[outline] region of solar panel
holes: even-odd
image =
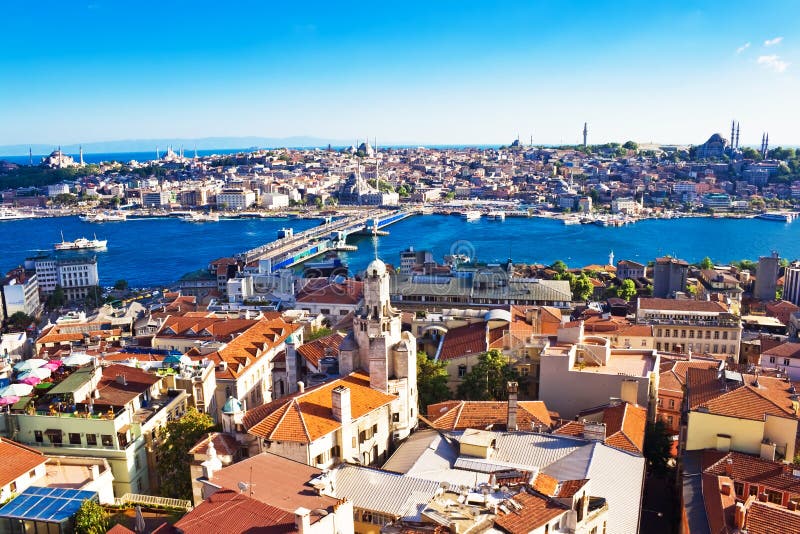
[[[92,491],[58,488],[52,488],[32,486],[1,508],[0,509],[0,518],[23,519],[59,523],[66,520],[75,514],[85,500],[96,498],[97,493]]]

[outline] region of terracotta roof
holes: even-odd
[[[317,339],[302,345],[297,348],[297,353],[301,355],[307,362],[317,368],[319,367],[319,360],[328,355],[338,357],[339,353],[339,346],[344,338],[344,336],[337,332]]]
[[[252,325],[237,336],[222,349],[206,356],[216,362],[227,362],[227,369],[216,371],[216,379],[235,379],[247,370],[251,364],[261,358],[263,354],[285,342],[290,335],[301,328],[300,324],[289,323],[279,317],[269,319],[265,318],[255,321],[251,321]]]
[[[358,304],[363,297],[364,285],[363,281],[358,281],[349,279],[342,283],[331,282],[326,278],[319,278],[309,282],[300,290],[296,296],[296,302],[301,303],[335,304],[354,305]]]
[[[175,527],[185,534],[207,534],[212,532],[216,534],[240,534],[246,532],[256,534],[280,534],[296,532],[294,518],[294,514],[263,503],[244,494],[231,490],[224,489],[216,492],[175,523]]]
[[[240,445],[232,435],[218,432],[211,432],[206,435],[191,448],[188,452],[190,454],[198,454],[202,455],[207,453],[209,443],[213,441],[217,454],[234,457],[240,448]]]
[[[719,302],[684,299],[643,298],[639,298],[639,309],[661,310],[672,311],[686,311],[715,313],[724,313],[729,311],[727,306]]]
[[[559,498],[571,498],[581,490],[585,486],[589,479],[577,479],[575,480],[567,480],[560,482],[558,489],[554,497]]]
[[[763,351],[762,350],[762,355],[779,357],[782,358],[800,358],[800,343],[792,342],[786,342],[781,344]]]
[[[716,371],[691,368],[687,373],[687,387],[689,395],[689,409],[696,410],[702,408],[710,413],[718,415],[763,421],[766,414],[788,418],[796,417],[786,382],[779,379],[758,376],[758,386],[754,386],[756,377],[752,375],[743,375],[744,385],[739,386],[733,385],[733,389],[726,389],[725,385],[718,380]]]
[[[773,504],[764,502],[754,501],[749,507],[745,520],[745,528],[748,534],[761,534],[794,533],[800,532],[800,512],[796,511],[792,511],[787,508]]]
[[[718,361],[698,360],[680,360],[676,361],[672,360],[663,361],[659,378],[659,390],[673,391],[683,393],[683,387],[686,382],[686,373],[689,368],[706,369],[716,369],[720,366]]]
[[[644,436],[647,423],[647,410],[643,407],[626,403],[621,403],[614,406],[609,406],[582,412],[580,416],[587,416],[602,412],[602,421],[606,426],[606,435],[605,444],[618,449],[642,455],[644,443]],[[583,436],[584,426],[583,421],[570,421],[554,431],[555,434],[569,435],[579,437]]]
[[[483,429],[490,425],[505,427],[507,423],[508,403],[504,401],[447,401],[430,405],[427,409],[428,417],[436,429],[445,430]],[[530,431],[534,425],[551,427],[553,423],[551,416],[543,401],[519,401],[517,413],[517,428]]]
[[[32,470],[39,465],[46,463],[47,459],[41,452],[32,449],[6,438],[0,438],[0,458],[2,458],[2,462],[0,462],[0,487],[4,487]]]
[[[473,353],[478,354],[487,351],[488,347],[487,338],[487,326],[485,322],[480,322],[451,329],[446,333],[439,356],[439,360],[445,361],[463,356],[468,353]]]
[[[108,530],[105,534],[135,534],[134,530],[131,530],[119,523],[117,523]]]
[[[565,513],[568,509],[559,503],[543,497],[526,493],[520,493],[512,498],[521,508],[517,510],[511,508],[508,513],[499,511],[495,521],[496,526],[511,534],[527,534]]]
[[[791,493],[800,496],[800,478],[794,476],[792,472],[792,466],[736,452],[729,452],[706,469],[705,472],[720,476],[728,476],[736,482],[747,482],[762,485],[774,490]],[[727,469],[730,469],[730,475],[727,474]]]
[[[252,498],[290,513],[300,506],[309,509],[324,509],[332,511],[338,500],[332,497],[318,494],[308,482],[323,472],[319,469],[273,454],[265,452],[227,466],[213,474],[211,481],[215,485],[236,491],[241,480],[252,481]]]
[[[123,365],[114,364],[103,368],[102,377],[96,387],[100,397],[94,400],[99,404],[107,404],[113,406],[123,406],[162,380],[162,378],[143,370]],[[117,377],[125,377],[125,383],[120,382]]]
[[[155,335],[156,338],[189,338],[201,340],[213,339],[219,341],[230,341],[232,335],[246,330],[256,324],[257,320],[245,319],[233,319],[214,317],[196,317],[185,315],[183,316],[169,316]]]
[[[703,473],[701,480],[702,494],[709,526],[712,534],[719,534],[733,532],[727,528],[734,525],[734,512],[736,501],[732,481],[726,477],[721,477],[705,473]],[[726,483],[730,485],[730,494],[726,495],[722,494],[722,485]]]
[[[396,397],[371,388],[368,374],[358,371],[344,377],[289,396],[249,410],[244,417],[244,423],[249,433],[273,441],[285,441],[309,443],[340,428],[342,424],[333,417],[332,408],[332,390],[338,386],[344,386],[350,389],[352,419],[357,419],[380,407],[391,403]]]
[[[532,486],[534,490],[544,495],[551,497],[555,495],[558,489],[559,484],[558,480],[544,473],[538,473]]]

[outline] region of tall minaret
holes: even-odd
[[[158,160],[160,159],[159,150],[158,146],[156,146],[156,150],[155,152],[156,158],[154,159]]]
[[[80,166],[84,166],[85,165],[84,160],[82,146],[81,144],[79,147],[79,156]]]
[[[736,134],[735,148],[738,150],[739,146],[740,126],[740,123],[738,122],[737,121]]]
[[[764,154],[764,159],[768,158],[769,148],[769,135],[767,131],[765,139]]]
[[[585,147],[587,146],[588,126],[588,125],[585,121],[584,125],[583,134],[583,146]]]
[[[609,255],[608,261],[608,265],[613,266],[614,266],[614,254],[613,250],[612,250]]]
[[[31,166],[33,165],[32,154],[32,147],[29,146],[29,165]]]
[[[732,153],[735,143],[735,120],[732,120],[731,127],[731,133],[729,147]]]

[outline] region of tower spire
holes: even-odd
[[[80,165],[83,166],[84,166],[84,161],[82,145],[80,145],[79,148],[79,157]]]
[[[730,146],[731,150],[733,150],[735,141],[735,120],[732,120],[731,127]]]
[[[586,147],[587,145],[588,127],[588,123],[585,122],[584,124],[583,133],[583,146]]]
[[[32,147],[29,146],[29,165],[31,166],[33,165],[32,156]]]
[[[738,151],[739,145],[740,125],[740,124],[741,123],[737,122],[736,131],[736,138],[735,147]]]

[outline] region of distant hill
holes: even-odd
[[[183,146],[185,150],[231,149],[257,147],[262,148],[301,147],[323,147],[329,144],[333,146],[349,146],[355,142],[351,141],[305,136],[294,136],[281,138],[259,137],[225,137],[185,138],[140,139],[81,143],[75,144],[62,144],[61,148],[66,153],[77,153],[82,145],[84,153],[108,153],[153,151],[157,146],[163,151],[169,144],[176,150]],[[0,155],[13,156],[20,156],[27,155],[30,149],[36,154],[47,154],[56,149],[58,145],[37,143],[33,144],[0,145]]]

